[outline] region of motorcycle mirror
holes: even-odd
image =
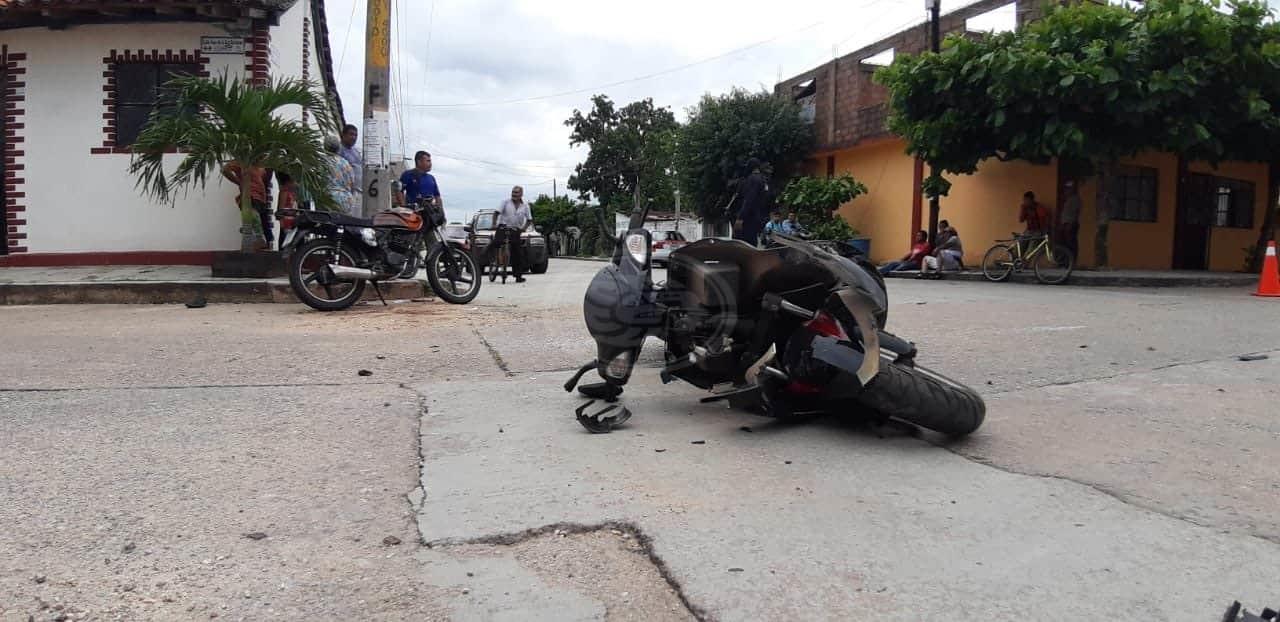
[[[469,233],[467,234],[474,233],[474,227],[471,225],[465,225],[463,228],[464,232]]]

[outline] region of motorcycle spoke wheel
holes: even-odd
[[[355,282],[351,281],[344,282],[327,279],[323,272],[332,264],[349,267],[355,267],[355,263],[349,254],[338,250],[332,245],[312,246],[301,259],[301,279],[308,292],[322,302],[329,303],[338,303],[351,295],[356,286]]]

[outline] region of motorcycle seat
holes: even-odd
[[[371,219],[367,219],[355,217],[333,211],[330,215],[330,222],[336,225],[362,227],[373,227],[374,223]]]
[[[819,283],[829,285],[833,279],[825,271],[815,268],[810,264],[788,262],[786,258],[787,248],[759,249],[737,240],[723,240],[708,238],[685,246],[673,252],[670,259],[669,279],[690,290],[694,302],[704,306],[721,307],[729,306],[737,308],[742,312],[749,312],[756,308],[766,293],[778,293],[806,288]],[[725,283],[724,287],[707,288],[709,283]],[[731,265],[736,269],[724,270],[725,264]],[[718,290],[715,295],[707,295],[711,289]]]

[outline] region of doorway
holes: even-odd
[[[1217,180],[1212,175],[1198,174],[1187,174],[1184,178],[1176,212],[1174,243],[1173,268],[1183,270],[1205,270],[1208,266],[1209,249],[1211,228],[1218,201]]]

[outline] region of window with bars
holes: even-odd
[[[1213,225],[1217,227],[1223,227],[1251,229],[1253,225],[1254,199],[1254,183],[1224,178],[1215,178],[1214,212]]]
[[[1158,173],[1155,168],[1132,166],[1117,166],[1107,178],[1107,188],[1110,194],[1111,220],[1143,222],[1156,222],[1158,213]],[[1099,202],[1103,200],[1100,190]]]
[[[196,64],[148,63],[123,63],[115,65],[114,72],[116,82],[115,99],[116,127],[115,147],[128,147],[132,145],[146,125],[153,110],[172,110],[172,104],[166,102],[164,85],[175,77],[198,74],[202,69]]]

